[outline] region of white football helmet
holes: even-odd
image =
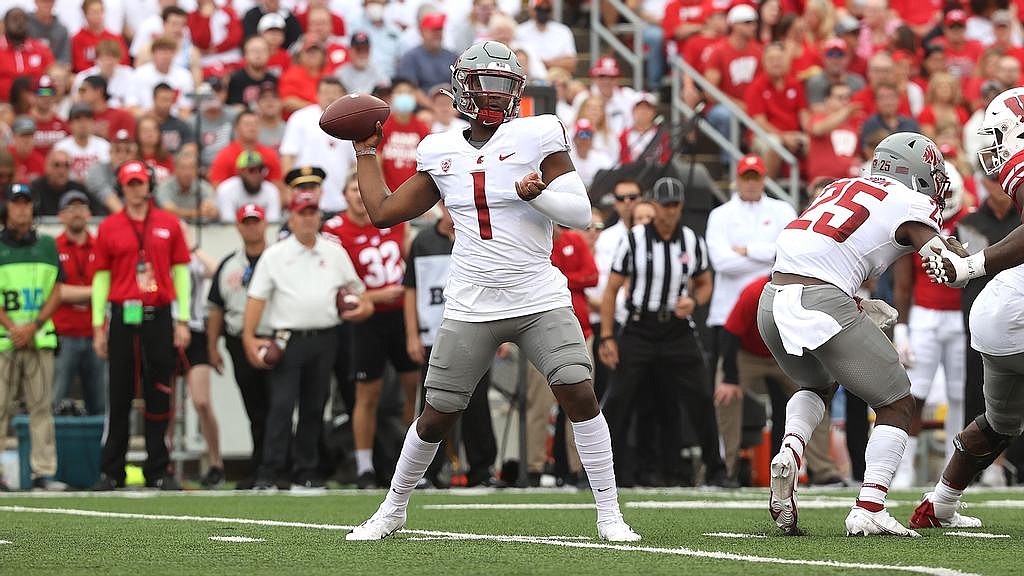
[[[942,217],[943,221],[947,221],[955,216],[960,210],[962,206],[962,200],[964,193],[964,180],[959,171],[953,163],[947,160],[944,160],[949,185],[946,199],[942,212]]]
[[[993,138],[992,144],[979,150],[978,155],[980,164],[987,174],[996,174],[1009,159],[1024,148],[1024,86],[1007,90],[997,96],[988,106],[985,112],[981,127],[978,131],[979,135]]]

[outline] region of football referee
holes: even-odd
[[[708,484],[720,484],[725,477],[704,358],[691,316],[696,307],[707,304],[711,295],[713,282],[705,241],[680,221],[683,203],[683,186],[677,178],[662,178],[654,183],[652,198],[657,206],[654,222],[633,227],[619,245],[601,305],[600,359],[615,371],[610,387],[603,400],[603,408],[611,431],[615,464],[624,468],[615,475],[627,482],[633,477],[627,439],[634,411],[656,413],[660,431],[660,470],[644,471],[669,480],[679,477],[682,468],[679,456],[682,445],[681,406],[685,407],[700,443]],[[626,301],[628,317],[617,345],[613,332],[616,295],[628,279],[629,285]]]
[[[147,486],[164,490],[181,490],[180,486],[169,472],[169,451],[165,438],[169,421],[173,415],[172,405],[176,348],[184,351],[190,340],[189,319],[191,284],[188,267],[190,256],[179,221],[174,215],[153,206],[151,197],[152,183],[148,167],[139,160],[124,163],[118,171],[118,179],[124,195],[124,209],[104,220],[99,226],[95,249],[92,303],[93,346],[98,356],[109,359],[109,398],[100,478],[94,490],[112,490],[124,486],[126,457],[129,439],[129,419],[132,401],[140,389],[145,402],[145,439],[147,459],[143,469]],[[177,301],[177,319],[172,318],[171,305]],[[110,302],[109,335],[105,314]]]

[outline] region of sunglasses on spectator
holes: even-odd
[[[263,166],[256,166],[254,167],[250,167],[242,169],[242,172],[253,174],[258,174],[263,172],[264,168]]]
[[[55,168],[70,168],[71,164],[70,162],[54,162],[50,165]]]
[[[825,56],[829,58],[841,58],[846,56],[846,52],[842,50],[836,49],[831,49],[825,52]]]
[[[629,201],[635,201],[641,198],[641,194],[627,194],[625,195],[614,195],[615,200],[620,202]]]
[[[576,138],[587,139],[593,138],[593,134],[594,135],[592,131],[587,131],[584,130],[577,132],[575,136]]]

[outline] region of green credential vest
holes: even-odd
[[[0,294],[3,298],[4,310],[15,325],[27,324],[37,318],[59,278],[60,270],[59,258],[54,239],[50,236],[40,235],[33,244],[25,246],[13,246],[0,240]],[[57,337],[52,320],[48,320],[35,335],[34,343],[37,349],[54,349],[57,345]],[[0,352],[12,350],[14,346],[5,328],[0,325]]]

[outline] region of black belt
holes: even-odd
[[[310,329],[283,329],[290,333],[292,338],[297,337],[314,337],[331,333],[335,331],[336,327],[326,327],[328,328]]]
[[[632,322],[645,322],[668,323],[674,319],[679,320],[674,314],[672,309],[663,310],[654,312],[648,311],[643,312],[639,311],[632,312],[629,316],[629,320]]]
[[[170,312],[170,304],[159,306],[142,306],[143,316],[143,320],[153,320],[159,312],[165,311]],[[123,303],[115,303],[111,302],[111,310],[112,316],[120,314],[123,310]]]

